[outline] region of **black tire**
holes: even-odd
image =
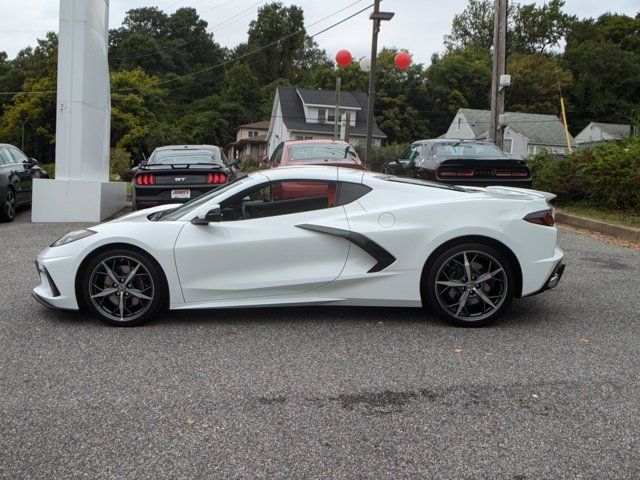
[[[166,305],[167,292],[163,273],[158,265],[148,256],[131,249],[118,248],[104,251],[93,257],[84,267],[81,273],[79,286],[82,302],[85,307],[103,321],[113,326],[126,327],[141,325],[153,319]],[[127,278],[135,268],[135,276],[127,283]]]
[[[508,257],[498,250],[486,244],[473,242],[455,245],[440,253],[426,268],[426,273],[423,277],[422,292],[432,310],[453,325],[467,327],[482,327],[495,321],[507,310],[514,296],[515,288],[514,266]],[[467,279],[467,272],[471,272],[471,279]],[[493,272],[493,276],[486,278]],[[479,282],[484,277],[485,281]]]
[[[9,222],[13,221],[15,217],[16,205],[15,192],[11,187],[7,187],[0,201],[0,222]]]

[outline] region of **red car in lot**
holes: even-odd
[[[281,142],[276,148],[270,157],[263,159],[264,168],[275,168],[283,166],[325,165],[367,170],[354,148],[348,142],[333,140],[298,140]],[[274,200],[285,200],[291,198],[300,198],[303,191],[305,196],[311,197],[320,196],[327,196],[332,197],[336,192],[326,192],[326,186],[320,186],[314,183],[294,182],[287,182],[280,185],[278,189],[272,192]]]

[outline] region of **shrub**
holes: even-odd
[[[617,142],[606,142],[592,149],[578,150],[565,157],[555,157],[544,152],[528,159],[533,175],[533,188],[547,191],[557,194],[559,201],[583,201],[596,206],[620,210],[640,211],[640,137]]]
[[[117,147],[110,150],[110,174],[118,175],[121,180],[126,181],[130,181],[132,176],[131,171],[132,166],[131,161],[131,157],[128,151],[123,148]]]
[[[394,155],[398,156],[405,150],[408,144],[395,143],[372,149],[371,162],[367,165],[370,170],[380,172],[384,163],[390,160]],[[365,161],[365,147],[356,147],[357,152],[363,162]]]

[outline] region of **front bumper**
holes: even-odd
[[[71,310],[78,310],[79,308],[75,293],[75,278],[74,274],[75,270],[71,264],[74,261],[68,257],[51,257],[41,254],[36,262],[36,267],[40,280],[40,284],[35,287],[32,292],[33,297],[41,303],[51,308]],[[51,251],[48,249],[43,252]]]

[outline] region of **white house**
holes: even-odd
[[[563,124],[556,115],[551,115],[511,112],[507,112],[501,117],[505,124],[504,137],[504,150],[513,157],[519,159],[538,153],[543,150],[559,154],[567,153],[567,144]],[[489,110],[459,109],[444,137],[454,139],[471,139],[484,140],[488,139],[491,115]],[[576,145],[575,139],[570,136],[572,146]]]
[[[275,149],[280,142],[291,140],[326,139],[333,138],[335,122],[335,91],[307,89],[281,86],[277,88],[274,100],[270,122],[266,137],[269,156]],[[367,100],[367,93],[342,91],[340,102],[340,121],[343,125],[346,118],[346,112],[350,112],[349,140],[352,145],[364,147],[366,142]],[[385,135],[374,121],[373,132],[373,147],[379,147]]]
[[[612,140],[621,140],[630,136],[632,131],[631,125],[615,124],[592,122],[584,128],[575,138],[578,144],[597,143]]]

